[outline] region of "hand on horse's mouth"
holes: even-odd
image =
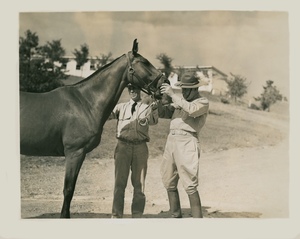
[[[162,93],[158,92],[157,91],[154,95],[154,98],[158,100],[161,100],[163,95]]]

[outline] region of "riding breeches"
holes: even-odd
[[[112,216],[118,218],[122,218],[124,210],[124,203],[125,191],[130,171],[131,169],[131,182],[134,189],[132,202],[131,209],[132,217],[141,217],[143,214],[146,200],[144,192],[145,184],[145,180],[147,171],[148,149],[146,142],[138,144],[129,144],[125,142],[118,140],[117,146],[116,146],[114,158],[115,162],[115,178],[114,195],[112,211]]]
[[[197,192],[199,167],[200,151],[197,138],[189,134],[183,135],[169,134],[168,136],[163,156],[163,160],[161,166],[161,170],[162,180],[165,187],[168,191],[172,191],[177,189],[179,177],[183,186],[188,195],[190,195]]]

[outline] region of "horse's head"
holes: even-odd
[[[165,76],[163,75],[161,71],[157,70],[150,62],[138,53],[138,44],[137,39],[134,39],[132,51],[127,54],[128,66],[128,81],[132,84],[139,88],[144,92],[149,95],[153,95],[157,99],[161,99],[162,95],[160,92],[160,86],[165,82],[169,83]]]

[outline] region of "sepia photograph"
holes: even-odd
[[[141,209],[136,213],[143,217],[160,218],[169,217],[168,212],[174,193],[175,208],[181,204],[183,212],[179,213],[183,218],[191,216],[189,198],[185,196],[197,191],[202,197],[202,213],[206,217],[288,218],[289,165],[288,150],[289,122],[289,53],[288,14],[284,12],[238,11],[160,11],[156,12],[88,12],[66,13],[20,13],[20,114],[21,218],[35,218],[70,217],[70,213],[79,218],[94,217],[111,217],[112,202],[116,200],[113,196],[121,197],[117,217],[133,217],[135,200]],[[178,151],[165,152],[165,145],[172,130],[178,130],[180,140],[186,137],[184,132],[194,132],[199,143],[196,158],[198,171],[194,172],[188,167],[194,167],[193,154],[185,151],[194,136],[176,146]],[[169,92],[170,102],[156,93],[165,80],[169,80],[173,92],[180,97],[183,89],[197,89],[197,95],[183,98],[182,103]],[[163,158],[172,156],[172,177],[179,178],[178,184],[164,188],[160,167]],[[175,85],[193,77],[203,85],[186,88]],[[132,102],[139,102],[144,98],[140,108],[134,116],[127,112]],[[132,95],[127,84],[140,89]],[[117,166],[118,157],[129,164]],[[138,120],[149,120],[146,126],[140,125]],[[176,112],[171,104],[177,104],[181,112]],[[134,167],[135,161],[140,169],[136,173]],[[59,214],[62,201],[65,208]],[[129,102],[128,107],[117,103]],[[175,191],[184,188],[180,194]],[[176,201],[179,194],[182,200]],[[151,83],[153,90],[147,87]],[[187,181],[181,182],[182,176]],[[158,109],[154,110],[151,103]],[[183,160],[182,164],[176,160]],[[114,190],[121,190],[120,194]]]
[[[297,131],[294,127],[295,120],[294,71],[293,48],[295,33],[291,34],[295,12],[276,3],[273,8],[215,8],[211,7],[138,9],[98,7],[94,9],[84,7],[77,9],[21,9],[15,12],[16,22],[14,51],[16,57],[14,94],[15,100],[13,154],[14,160],[7,170],[4,163],[3,182],[12,198],[4,197],[3,201],[17,204],[9,217],[20,228],[17,233],[7,234],[8,229],[14,227],[11,222],[2,238],[41,238],[67,234],[70,227],[74,238],[99,237],[99,231],[91,233],[98,226],[105,228],[101,235],[112,237],[122,235],[121,231],[139,228],[137,236],[147,232],[149,223],[158,229],[146,234],[180,238],[204,230],[203,238],[249,238],[300,238],[300,233],[294,223],[299,216],[298,209],[293,210],[298,197],[295,187],[299,189],[298,180],[294,153]],[[45,233],[41,228],[62,227],[61,231]],[[10,211],[3,205],[3,211]],[[232,233],[228,237],[223,233]]]

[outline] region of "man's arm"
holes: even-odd
[[[161,92],[166,94],[170,96],[175,105],[179,106],[180,107],[192,117],[197,117],[202,115],[208,112],[209,104],[208,100],[205,98],[200,98],[195,100],[191,102],[186,101],[185,99],[175,94],[173,90],[169,84],[163,84]]]
[[[186,101],[185,99],[175,94],[171,96],[174,103],[178,105],[179,106],[192,117],[197,117],[207,113],[209,108],[209,103],[207,99],[205,98],[200,98],[195,100],[191,102]]]
[[[108,120],[117,119],[118,119],[120,110],[120,104],[117,104],[114,108],[109,117],[108,116]]]

